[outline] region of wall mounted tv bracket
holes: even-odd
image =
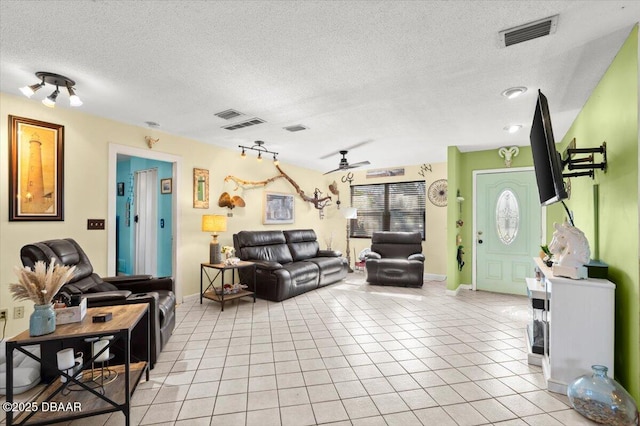
[[[589,170],[587,171],[569,173],[563,173],[563,177],[566,178],[588,176],[594,179],[594,170],[598,169],[604,171],[606,174],[607,166],[606,143],[604,141],[600,147],[590,148],[576,148],[575,137],[569,144],[564,153],[562,162],[563,168],[567,167],[569,171],[578,170]],[[594,155],[600,153],[603,157],[601,163],[594,163]],[[585,157],[573,158],[578,154],[590,154]]]

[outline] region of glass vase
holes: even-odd
[[[32,337],[49,334],[55,331],[56,325],[56,316],[53,308],[53,304],[48,304],[44,305],[34,304],[34,312],[31,314],[29,322],[29,332]]]
[[[592,365],[592,375],[583,375],[568,385],[567,394],[573,408],[584,416],[597,423],[618,426],[630,426],[638,424],[638,410],[632,397],[621,385],[607,375],[607,367],[600,365]]]

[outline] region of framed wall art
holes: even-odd
[[[196,208],[209,209],[209,171],[205,169],[194,168],[193,171],[194,186],[193,201],[193,207]]]
[[[64,203],[63,195],[64,173],[64,126],[16,116],[9,115],[9,176],[9,221],[64,221],[63,211]]]
[[[118,182],[117,185],[117,195],[120,196],[124,196],[125,190],[125,183],[123,182]]]
[[[161,179],[161,194],[171,194],[172,192],[172,178],[164,178],[166,179]]]
[[[295,204],[294,195],[292,194],[265,192],[263,219],[263,224],[290,224],[294,223],[294,208]]]

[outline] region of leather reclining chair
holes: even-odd
[[[146,275],[123,276],[102,278],[93,272],[93,268],[87,256],[78,243],[70,238],[44,241],[23,246],[20,253],[22,262],[25,267],[34,268],[36,261],[43,261],[48,265],[52,258],[57,264],[76,266],[74,276],[61,289],[57,294],[69,297],[75,295],[81,295],[87,299],[87,307],[96,307],[147,302],[149,303],[151,369],[156,362],[161,350],[168,341],[175,326],[175,298],[172,277],[156,278]],[[143,336],[132,336],[131,353],[147,354]]]
[[[366,280],[371,284],[414,287],[422,287],[423,283],[424,263],[425,258],[422,252],[422,238],[420,232],[397,232],[382,231],[373,233],[371,251],[366,256],[365,268],[367,276]]]

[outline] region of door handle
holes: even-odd
[[[483,241],[481,235],[482,237],[483,233],[482,231],[478,231],[477,234],[477,238],[478,236],[477,240],[478,244],[483,244]]]
[[[139,217],[140,216],[136,215],[134,217],[134,222],[137,223],[139,222]]]

